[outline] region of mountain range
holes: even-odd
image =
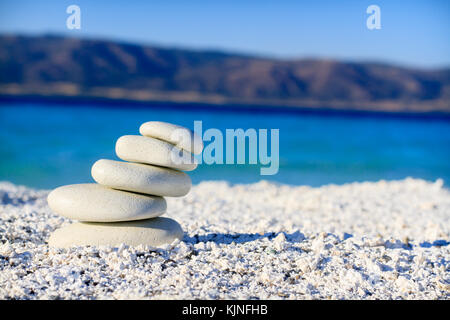
[[[73,38],[49,35],[42,36],[0,35],[0,97],[14,98],[21,97],[31,97],[43,99],[60,98],[69,100],[84,99],[100,99],[121,101],[195,103],[217,106],[238,105],[268,107],[316,108],[397,112],[437,112],[450,113],[450,68],[428,70],[375,63],[350,62],[319,59],[277,59],[212,51],[189,50],[151,46],[100,40]]]

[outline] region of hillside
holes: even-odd
[[[21,97],[25,96],[128,100],[133,101],[159,101],[207,103],[215,105],[231,104],[360,110],[411,112],[441,111],[446,113],[450,112],[450,69],[436,70],[419,70],[374,63],[357,63],[326,60],[280,60],[208,51],[198,51],[162,48],[106,41],[44,36],[35,37],[3,35],[0,39],[0,97]]]

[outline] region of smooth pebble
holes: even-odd
[[[74,223],[53,232],[50,237],[48,242],[50,247],[62,248],[66,248],[74,246],[118,246],[122,244],[133,246],[145,245],[153,247],[157,247],[166,244],[171,244],[174,240],[183,238],[183,231],[181,227],[175,220],[164,217],[136,221],[107,223]]]
[[[187,171],[193,171],[197,166],[197,161],[191,153],[181,149],[170,143],[154,138],[136,135],[126,135],[119,138],[116,143],[116,154],[121,159],[127,161],[150,164],[160,166]]]
[[[122,190],[136,192],[153,195],[178,197],[186,195],[189,191],[191,187],[191,181],[188,175],[183,172],[176,170],[143,164],[101,159],[94,164],[91,171],[92,176],[97,183],[109,187]]]
[[[92,183],[93,184],[80,184],[68,185],[57,188],[48,195],[48,204],[53,211],[65,217],[76,220],[94,222],[108,222],[137,220],[146,219],[159,216],[165,212],[167,207],[165,199],[161,197],[140,194],[111,189],[101,185]]]
[[[177,125],[165,122],[157,121],[149,121],[141,125],[139,130],[140,134],[144,136],[156,138],[173,144],[180,148],[192,153],[196,154],[200,154],[203,149],[203,142],[200,136],[194,132],[187,128]]]

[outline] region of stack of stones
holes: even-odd
[[[203,145],[201,138],[188,129],[168,123],[152,121],[142,124],[139,131],[141,135],[129,135],[120,137],[116,143],[116,154],[122,161],[101,159],[94,164],[91,171],[92,177],[98,183],[67,185],[53,190],[48,197],[48,204],[53,211],[65,217],[80,221],[54,231],[49,240],[49,246],[62,248],[89,245],[105,245],[116,246],[123,243],[130,246],[147,245],[155,247],[170,243],[183,237],[183,230],[175,220],[159,216],[166,212],[167,205],[164,197],[178,197],[186,195],[191,187],[191,181],[188,175],[181,171],[193,171],[197,166],[194,155],[202,153]]]

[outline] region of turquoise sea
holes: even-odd
[[[108,105],[104,103],[90,104],[85,103],[75,104],[32,102],[4,102],[0,103],[0,180],[38,188],[52,188],[65,184],[91,182],[90,168],[97,159],[103,158],[118,159],[114,153],[114,145],[118,137],[128,134],[137,134],[141,123],[152,120],[171,122],[192,128],[195,120],[203,121],[203,129],[216,128],[221,130],[238,128],[279,129],[280,141],[280,166],[278,174],[271,176],[260,176],[260,165],[202,165],[190,175],[195,184],[203,180],[224,180],[234,183],[250,183],[264,179],[288,184],[318,186],[331,183],[336,184],[358,181],[370,181],[400,179],[411,177],[433,180],[442,178],[448,187],[450,180],[450,119],[445,119],[345,113],[272,111],[233,108],[229,110],[183,105],[163,105],[141,106],[122,104]]]

